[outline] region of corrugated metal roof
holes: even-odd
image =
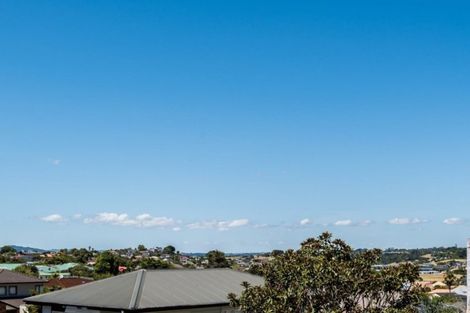
[[[78,263],[64,263],[66,264],[50,265],[36,265],[36,268],[37,266],[39,272],[48,273],[57,273],[67,271],[72,268],[78,265]]]
[[[40,279],[33,277],[32,277],[19,273],[3,269],[0,269],[0,284],[22,283],[44,283],[44,281]]]
[[[150,271],[142,270],[79,286],[25,299],[26,302],[35,303],[69,305],[96,308],[102,308],[126,310],[143,310],[179,307],[204,306],[228,304],[228,293],[240,294],[243,289],[241,283],[245,281],[253,285],[262,285],[264,281],[262,277],[227,269],[209,269],[207,270],[160,270]]]
[[[22,263],[0,263],[0,269],[4,269],[13,271],[13,270],[22,265],[24,264]]]

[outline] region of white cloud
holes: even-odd
[[[339,220],[334,223],[335,226],[349,226],[353,225],[353,222],[352,221],[348,219],[349,220]]]
[[[57,166],[61,164],[61,160],[59,159],[50,159],[49,161],[52,165]]]
[[[451,218],[447,218],[443,220],[443,223],[448,225],[452,225],[463,224],[464,222],[464,220],[460,218],[453,217]]]
[[[150,227],[168,227],[176,225],[175,219],[164,217],[154,217],[149,214],[142,214],[138,215],[134,218],[129,217],[129,215],[124,213],[121,214],[117,213],[103,212],[105,213],[100,213],[91,218],[86,218],[82,221],[87,224],[106,224],[122,226]]]
[[[219,221],[215,220],[209,221],[204,221],[192,223],[191,223],[186,226],[190,229],[207,229],[228,230],[234,228],[245,226],[249,224],[249,220],[247,219],[235,219],[237,220]]]
[[[80,219],[82,216],[82,214],[74,214],[73,217],[73,219]]]
[[[261,223],[263,224],[256,224],[252,226],[255,228],[266,228],[270,227],[270,225],[266,223]]]
[[[50,214],[52,215],[45,216],[40,218],[42,221],[52,223],[56,223],[65,222],[66,220],[65,218],[58,214]]]
[[[373,223],[372,222],[371,220],[370,220],[364,220],[358,223],[359,226],[368,226]]]
[[[182,230],[181,229],[181,227],[173,227],[172,230],[177,232],[178,231]]]
[[[303,226],[310,224],[311,224],[311,223],[310,219],[306,218],[305,218],[301,220],[300,220],[299,224]]]
[[[389,219],[389,224],[399,225],[418,224],[424,223],[427,221],[425,220],[424,220],[416,218],[394,218],[390,220]]]
[[[372,224],[373,223],[370,219],[369,221],[368,219],[357,222],[355,222],[349,219],[344,219],[346,220],[339,220],[333,223],[334,226],[355,226],[353,227],[362,226],[368,226]],[[328,226],[328,224],[327,224],[323,226]]]

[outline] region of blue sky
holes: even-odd
[[[227,251],[268,251],[275,248],[297,247],[302,240],[328,230],[357,247],[409,247],[463,244],[470,235],[470,40],[470,4],[465,1],[394,1],[385,1],[117,1],[4,1],[0,3],[0,198],[2,229],[0,244],[21,244],[49,248],[81,246],[100,248],[174,244],[181,251],[206,251],[215,247]]]

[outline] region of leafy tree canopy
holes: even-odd
[[[24,264],[25,265],[21,265],[15,268],[14,271],[20,273],[30,276],[34,277],[38,277],[39,276],[39,272],[37,268],[37,267]]]
[[[170,264],[167,262],[162,260],[151,258],[145,258],[140,261],[139,266],[143,269],[166,269],[170,267]]]
[[[449,291],[450,294],[452,287],[457,285],[459,281],[458,280],[458,279],[452,271],[448,270],[445,275],[444,278],[444,284],[448,287]]]
[[[129,266],[126,261],[119,256],[109,251],[104,251],[97,257],[95,265],[95,269],[96,273],[101,274],[106,274],[117,275],[119,272],[119,266]]]
[[[5,245],[7,246],[3,246],[0,250],[0,252],[1,254],[16,253],[16,250],[11,246]]]
[[[89,268],[89,267],[82,264],[79,264],[70,269],[69,271],[72,276],[81,277],[93,277],[93,270]]]
[[[226,258],[224,252],[217,250],[212,250],[207,253],[208,265],[209,268],[223,268],[230,267],[230,264]]]
[[[170,245],[169,245],[165,247],[164,247],[162,251],[163,254],[168,254],[173,255],[175,253],[176,249],[174,246]]]
[[[418,305],[421,301],[422,291],[415,283],[419,280],[419,272],[417,267],[411,264],[404,264],[388,267],[380,271],[373,270],[372,266],[378,262],[382,252],[377,249],[354,252],[352,248],[341,240],[332,238],[332,234],[325,232],[317,238],[311,238],[304,241],[299,250],[288,250],[273,259],[262,267],[261,272],[265,279],[265,286],[252,286],[244,284],[245,288],[239,298],[233,294],[229,295],[232,306],[239,307],[242,312],[259,313],[284,312],[347,313],[366,313],[417,312]]]

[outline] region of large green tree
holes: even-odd
[[[167,254],[172,255],[175,253],[176,249],[174,246],[170,245],[169,245],[165,247],[164,247],[162,251],[163,254]]]
[[[388,267],[380,271],[373,270],[372,266],[378,262],[382,251],[377,249],[356,252],[342,240],[332,238],[331,233],[324,233],[317,238],[311,238],[304,241],[299,250],[288,250],[263,266],[261,271],[266,283],[262,286],[252,286],[244,284],[245,288],[239,298],[232,293],[229,297],[232,305],[240,308],[242,312],[257,313],[292,312],[301,313],[305,312],[324,313],[351,313],[416,312],[422,295],[421,289],[415,285],[419,278],[418,268],[411,264],[404,264]]]
[[[69,271],[72,276],[81,277],[93,277],[94,272],[93,271],[92,269],[87,266],[82,264],[79,264],[69,269]]]
[[[458,283],[458,279],[452,271],[448,270],[445,275],[444,278],[444,283],[448,288],[450,294],[451,291],[453,286],[457,285]]]
[[[81,249],[72,249],[70,250],[70,254],[72,254],[75,259],[74,261],[79,263],[86,264],[90,258],[91,259],[93,257],[93,253],[91,251],[84,248],[79,248]]]
[[[16,250],[11,246],[5,245],[7,246],[3,246],[0,250],[0,254],[7,254],[16,253]]]
[[[123,265],[127,265],[128,264],[124,264],[123,260],[117,255],[109,251],[105,251],[101,253],[100,253],[96,260],[95,266],[94,266],[96,273],[101,274],[106,274],[117,275],[119,272],[119,266]]]
[[[212,250],[207,253],[208,265],[209,268],[223,268],[230,267],[230,264],[226,258],[224,252],[217,250]]]

